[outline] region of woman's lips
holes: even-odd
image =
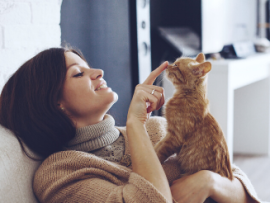
[[[107,88],[107,84],[104,82],[102,83],[97,87],[95,91],[97,91],[101,89]]]

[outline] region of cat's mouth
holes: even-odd
[[[172,79],[174,77],[176,77],[176,74],[172,72],[168,71],[167,76],[167,78]]]
[[[171,70],[167,69],[166,70],[166,74],[167,78],[171,80],[173,77],[176,77],[175,72],[174,74]]]
[[[176,78],[177,81],[177,77],[176,73],[172,72],[170,72],[168,73],[168,77],[173,83]]]

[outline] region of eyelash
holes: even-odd
[[[72,77],[79,77],[83,76],[84,72],[81,72],[77,74]]]

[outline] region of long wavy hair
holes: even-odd
[[[0,97],[0,124],[9,129],[14,133],[27,156],[32,157],[26,152],[23,142],[34,152],[43,158],[45,158],[51,154],[64,149],[65,144],[72,139],[75,135],[76,130],[74,125],[70,118],[59,108],[58,103],[61,97],[63,85],[64,85],[66,74],[65,52],[70,51],[78,55],[84,60],[82,53],[71,48],[52,48],[43,51],[24,63],[9,79],[3,88]]]

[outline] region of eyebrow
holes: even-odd
[[[71,67],[75,65],[80,65],[77,63],[73,63],[67,67],[67,70]]]

